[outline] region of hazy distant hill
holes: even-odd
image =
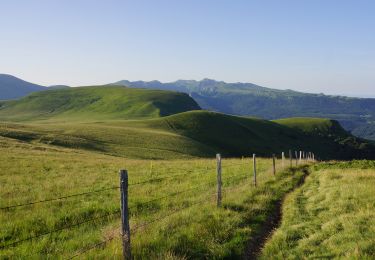
[[[32,92],[47,90],[47,88],[43,86],[35,84],[25,81],[13,76],[5,74],[0,74],[0,100],[14,99],[22,97]]]
[[[140,81],[136,81],[132,82],[124,80],[115,83],[115,84],[138,88],[142,88],[168,90],[173,90],[188,93],[195,99],[202,108],[230,114],[258,116],[267,119],[274,119],[288,117],[316,117],[336,119],[342,124],[344,128],[364,138],[374,139],[375,123],[375,99],[367,98],[353,98],[341,96],[330,96],[322,94],[311,94],[298,92],[290,90],[280,90],[267,88],[249,83],[229,83],[207,79],[199,81],[191,80],[180,80],[169,83],[162,83],[158,81],[152,81],[148,82]]]
[[[71,88],[69,86],[65,85],[50,85],[52,86],[48,86],[49,91],[51,89],[62,89]]]

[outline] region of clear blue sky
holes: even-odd
[[[252,82],[263,86],[282,89],[289,88],[301,91],[375,96],[375,1],[351,0],[277,0],[273,1],[263,0],[254,1],[246,0],[130,0],[0,0],[0,73],[8,73],[36,83],[48,85],[54,84],[83,85],[107,83],[123,79],[173,81],[177,79],[195,79],[210,78],[232,82]]]

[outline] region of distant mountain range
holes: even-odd
[[[112,84],[136,88],[141,88],[163,90],[171,90],[186,93],[195,99],[199,105],[204,109],[236,115],[255,116],[267,119],[276,119],[290,117],[315,117],[328,118],[338,120],[343,127],[357,136],[372,140],[375,140],[375,99],[371,98],[352,98],[340,96],[330,96],[322,94],[313,94],[303,93],[291,90],[282,90],[266,88],[250,83],[229,83],[207,79],[199,81],[191,80],[180,80],[168,83],[164,83],[157,81],[131,81],[123,80]],[[28,95],[29,93],[59,88],[68,88],[68,86],[62,85],[47,87],[27,82],[13,76],[5,74],[0,74],[0,100],[16,99]]]
[[[0,100],[3,100],[14,99],[22,97],[28,94],[33,92],[42,91],[47,89],[46,87],[28,82],[8,74],[0,74]]]
[[[250,83],[229,83],[207,79],[199,81],[191,80],[180,80],[168,83],[162,83],[158,81],[130,81],[124,80],[113,83],[113,84],[137,88],[141,88],[165,90],[172,90],[187,93],[197,101],[200,106],[204,109],[237,115],[255,116],[267,119],[274,119],[292,117],[317,117],[334,119],[339,121],[345,129],[360,137],[375,140],[375,99],[369,98],[353,98],[342,96],[332,96],[321,94],[312,94],[299,92],[291,90],[282,90],[266,88]]]
[[[44,86],[28,82],[14,76],[6,74],[0,74],[0,100],[18,99],[27,95],[34,92],[43,91],[47,90],[54,89],[68,88],[70,86],[62,85]]]

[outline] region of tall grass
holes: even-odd
[[[283,219],[281,227],[276,231],[272,238],[266,245],[263,251],[262,259],[304,259],[308,258],[367,259],[375,258],[375,180],[375,164],[370,161],[352,161],[350,162],[327,163],[317,167],[310,175],[303,186],[287,197],[283,209]]]
[[[231,159],[223,158],[223,208],[217,208],[215,200],[216,182],[216,161],[212,159],[200,159],[157,161],[128,159],[84,151],[50,147],[46,145],[25,143],[5,138],[0,138],[0,194],[1,198],[0,207],[14,205],[117,186],[119,182],[118,169],[127,169],[129,173],[129,200],[133,255],[137,258],[213,258],[238,257],[243,254],[247,241],[258,232],[273,208],[274,202],[294,187],[303,175],[300,171],[280,171],[274,177],[271,168],[272,160],[268,158],[258,159],[258,187],[254,188],[252,181],[251,158]],[[0,258],[68,258],[77,254],[81,257],[121,258],[121,244],[119,240],[120,217],[119,212],[119,189],[111,189],[106,191],[54,201],[0,210],[0,247],[5,246],[0,251]],[[22,239],[40,235],[40,237],[21,242],[10,247],[6,246]],[[55,229],[63,229],[58,232],[41,235]],[[93,220],[83,224],[86,220]]]

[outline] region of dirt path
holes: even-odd
[[[276,201],[274,208],[272,212],[268,217],[265,223],[261,228],[256,236],[254,236],[248,243],[244,255],[243,259],[257,259],[263,247],[268,239],[272,237],[273,232],[280,226],[282,218],[282,208],[283,202],[285,198],[290,192],[285,195],[283,199]],[[300,169],[304,172],[304,175],[296,186],[291,192],[292,192],[297,188],[304,184],[305,179],[309,174],[309,167]]]

